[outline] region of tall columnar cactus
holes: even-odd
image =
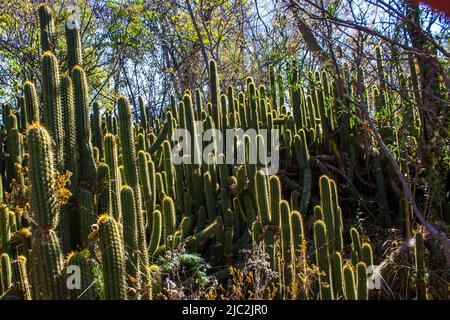
[[[353,267],[351,264],[346,264],[343,269],[344,283],[344,296],[346,300],[356,300],[357,297],[356,293],[355,278]]]
[[[269,202],[269,194],[267,188],[267,178],[262,171],[257,171],[255,178],[255,183],[257,191],[256,195],[258,207],[258,211],[261,222],[264,226],[271,225],[271,216]]]
[[[39,102],[35,87],[33,83],[27,80],[24,84],[23,93],[24,91],[25,102],[26,116],[28,124],[31,124],[32,122],[39,121]]]
[[[36,124],[28,128],[28,151],[30,155],[29,166],[30,192],[30,207],[33,221],[40,229],[45,230],[54,229],[57,225],[59,213],[59,208],[56,195],[55,182],[55,170],[53,148],[52,150],[53,143],[49,134],[45,128],[38,124]]]
[[[65,32],[66,36],[67,49],[68,65],[68,72],[71,72],[75,66],[83,66],[83,60],[81,42],[81,38],[80,29],[74,25],[70,27],[66,24]]]
[[[110,179],[110,171],[108,165],[104,163],[99,163],[98,168],[98,176],[97,183],[95,189],[97,200],[96,202],[97,206],[97,211],[98,215],[111,212],[112,208],[112,200],[111,202],[112,195]]]
[[[25,104],[25,97],[23,96],[19,96],[18,99],[18,105],[20,116],[20,131],[23,132],[26,128],[28,122],[27,117],[26,109]]]
[[[336,251],[333,255],[332,260],[333,283],[334,295],[335,299],[338,299],[343,293],[343,273],[342,256],[340,252]]]
[[[86,190],[80,190],[78,197],[78,206],[80,229],[80,241],[83,248],[87,246],[89,235],[92,230],[92,226],[95,222],[95,218],[96,216],[94,208],[94,200],[93,195],[90,191]]]
[[[81,164],[80,166],[79,179],[80,184],[86,185],[88,187],[93,187],[96,181],[97,177],[96,167],[91,140],[91,131],[89,113],[89,109],[88,86],[86,76],[84,70],[79,66],[75,66],[72,71],[72,78],[74,90],[76,117],[77,138],[77,142],[79,149],[79,156]]]
[[[319,278],[320,292],[322,300],[333,300],[333,286],[331,270],[329,256],[328,240],[327,229],[326,225],[322,220],[317,220],[314,224],[313,231],[314,229],[314,237],[315,249],[316,263],[319,268],[321,274]]]
[[[293,258],[296,259],[296,265],[302,268],[302,269],[306,267],[306,249],[305,236],[302,215],[296,210],[292,211],[290,216],[291,224],[291,238],[292,242]]]
[[[97,222],[99,229],[100,247],[102,258],[102,263],[105,298],[109,300],[127,300],[125,278],[125,264],[124,259],[125,255],[123,241],[121,240],[120,229],[119,225],[112,216],[106,215],[101,215]]]
[[[292,265],[292,256],[293,252],[291,234],[291,229],[290,210],[288,202],[284,200],[281,200],[280,205],[280,212],[279,210],[280,218],[279,218],[281,229],[282,260],[283,272],[283,289],[288,290],[292,280],[292,272],[293,274]],[[287,292],[283,293],[286,297]]]
[[[43,82],[42,80],[43,110],[43,124],[45,125],[54,141],[56,149],[55,150],[59,169],[63,168],[64,134],[61,104],[61,93],[58,63],[56,56],[50,52],[47,51],[42,58],[42,74]]]
[[[63,258],[60,246],[60,241],[55,231],[51,230],[47,232],[43,232],[38,229],[36,229],[33,234],[32,243],[32,255],[33,259],[32,264],[36,264],[38,283],[34,284],[39,288],[41,288],[39,298],[45,300],[49,299],[56,300],[65,299],[63,276]]]
[[[343,237],[342,233],[343,229],[342,214],[341,209],[338,204],[338,197],[337,186],[335,181],[330,179],[331,196],[332,206],[334,217],[334,247],[336,251],[343,251]]]
[[[152,183],[154,180],[154,176],[152,179],[153,181],[150,180],[150,176],[149,167],[147,161],[147,154],[142,150],[138,152],[138,166],[139,180],[141,185],[141,189],[143,193],[143,200],[145,209],[149,215],[153,210],[154,206],[153,199],[154,195],[154,191],[152,187]],[[154,172],[151,173],[154,175]]]
[[[8,206],[1,204],[0,207],[0,228],[1,252],[6,253],[10,252],[9,251],[9,247],[8,243],[10,238],[10,225],[9,221],[10,217]]]
[[[152,214],[152,227],[151,231],[149,244],[148,253],[151,256],[155,253],[159,246],[163,228],[162,217],[161,212],[158,210],[154,210]]]
[[[271,223],[275,226],[283,228],[283,225],[281,224],[280,215],[280,203],[282,198],[281,193],[281,184],[280,179],[276,176],[274,175],[269,178],[270,201]]]
[[[175,208],[173,200],[169,196],[165,196],[163,200],[162,208],[163,210],[162,215],[163,213],[163,225],[164,237],[164,241],[166,248],[167,249],[171,249],[169,245],[169,243],[170,243],[168,239],[169,237],[174,235],[176,227],[176,223]]]
[[[27,264],[27,260],[25,256],[20,255],[12,264],[13,269],[13,273],[15,281],[21,293],[23,300],[32,300],[31,287],[28,278]]]
[[[142,129],[143,127],[146,132],[148,129],[148,124],[147,111],[145,105],[143,96],[139,95],[141,96],[138,96],[138,100],[140,115],[140,122]]]
[[[61,299],[63,296],[63,291],[61,279],[62,265],[62,255],[59,240],[53,229],[57,227],[60,209],[56,194],[54,157],[52,147],[52,140],[48,132],[38,123],[28,128],[28,150],[30,155],[29,166],[30,192],[30,209],[32,214],[33,228],[32,250],[33,258],[33,263],[43,262],[38,264],[37,268],[39,283],[38,285],[42,287],[42,292],[40,298],[47,299]]]
[[[364,242],[361,248],[361,254],[360,261],[364,262],[365,263],[367,267],[369,267],[373,265],[373,255],[372,248],[370,244],[366,242],[365,244]]]
[[[51,12],[49,7],[44,3],[42,3],[39,8],[38,13],[39,11],[40,32],[40,36],[41,50],[44,51],[55,50],[54,28],[54,24]]]
[[[93,105],[93,121],[92,125],[93,137],[93,142],[94,146],[98,148],[99,152],[99,158],[104,160],[103,132],[101,123],[100,106],[99,102],[94,102]]]
[[[421,232],[417,232],[415,236],[416,245],[415,248],[415,257],[416,279],[416,284],[417,300],[427,300],[426,293],[426,275],[425,271],[424,248],[424,241],[423,236]]]
[[[8,153],[9,151],[8,161],[10,176],[10,178],[14,178],[16,182],[23,185],[23,179],[20,170],[17,166],[22,166],[22,159],[23,147],[22,143],[23,139],[21,134],[19,132],[18,128],[13,128],[9,131],[8,140]]]
[[[360,262],[356,265],[357,279],[357,299],[360,300],[368,300],[367,273],[367,267],[365,263],[364,262]]]
[[[74,107],[73,94],[73,87],[71,78],[67,76],[62,77],[60,82],[61,88],[61,98],[62,114],[64,130],[64,170],[71,172],[70,182],[71,182],[69,187],[72,194],[76,197],[78,178],[78,161],[79,157],[77,139],[76,116],[76,112]]]
[[[328,247],[331,255],[335,250],[334,231],[335,233],[335,214],[333,209],[332,200],[332,196],[330,179],[326,176],[321,176],[319,181],[320,187],[320,195],[321,207],[323,211],[323,216],[326,227],[327,233],[327,237]]]
[[[138,240],[138,235],[136,215],[136,211],[134,195],[133,189],[131,187],[124,185],[126,186],[122,186],[120,194],[121,198],[121,202],[123,218],[123,241],[124,247],[126,254],[126,270],[129,275],[135,278],[137,278],[139,275],[140,264],[138,262],[139,255],[138,254],[139,249]]]
[[[357,253],[360,258],[361,256],[361,241],[359,233],[357,229],[353,228],[351,228],[350,233],[352,244],[352,250],[356,252]]]
[[[122,158],[124,170],[124,175],[125,181],[133,190],[135,199],[136,217],[139,249],[141,254],[140,262],[145,270],[148,266],[148,258],[146,253],[147,249],[145,233],[145,229],[144,218],[142,210],[140,186],[139,182],[136,162],[135,135],[133,128],[131,110],[128,99],[124,97],[120,97],[118,101],[118,106],[120,127],[119,132],[122,149]]]
[[[169,141],[165,140],[163,143],[164,171],[166,172],[167,184],[168,190],[167,191],[169,196],[174,200],[176,195],[175,190],[175,179],[174,175],[175,173],[172,162],[172,155],[170,143]],[[176,200],[181,201],[181,198]]]
[[[111,196],[112,209],[111,212],[114,218],[120,223],[122,222],[122,217],[120,199],[121,180],[120,179],[118,166],[119,166],[116,140],[115,136],[109,133],[104,136],[105,157],[105,161],[109,168],[110,172]]]
[[[0,279],[1,289],[2,293],[4,293],[8,290],[12,283],[12,278],[11,261],[9,256],[7,253],[3,253],[0,257],[0,273],[1,277]]]
[[[215,128],[220,130],[221,126],[221,118],[220,118],[222,114],[221,109],[221,105],[219,100],[220,96],[220,88],[219,79],[218,75],[216,62],[214,60],[210,60],[209,65],[209,71],[210,91],[210,95],[213,113],[212,114],[214,122]]]

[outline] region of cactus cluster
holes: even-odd
[[[180,247],[205,256],[216,266],[229,266],[238,261],[240,249],[261,247],[272,270],[278,275],[272,283],[280,299],[306,299],[310,298],[360,300],[368,300],[367,270],[374,262],[372,247],[367,237],[363,239],[357,226],[346,229],[345,220],[354,221],[355,216],[339,204],[337,179],[317,155],[328,154],[343,166],[343,152],[354,162],[365,156],[359,143],[358,131],[349,124],[348,110],[343,107],[338,90],[350,85],[329,80],[327,72],[310,72],[302,79],[294,61],[283,73],[271,65],[269,73],[269,91],[249,77],[243,90],[238,92],[231,85],[222,91],[216,61],[209,62],[209,102],[203,98],[201,90],[185,91],[178,101],[173,95],[170,105],[164,108],[161,119],[150,119],[143,96],[138,97],[138,106],[131,106],[127,97],[121,95],[113,106],[104,106],[95,100],[91,105],[89,86],[83,65],[80,29],[66,29],[67,63],[61,65],[55,53],[51,11],[44,3],[39,9],[42,55],[42,105],[32,81],[24,82],[23,96],[18,99],[18,110],[6,105],[2,110],[1,147],[0,203],[1,294],[15,287],[24,299],[152,299],[160,285],[152,275],[151,267],[161,256]],[[246,151],[243,163],[229,164],[225,160],[236,157],[227,150],[220,150],[215,140],[208,156],[210,163],[196,162],[194,157],[208,145],[193,139],[188,152],[180,156],[191,161],[180,163],[174,161],[174,148],[181,138],[175,135],[176,129],[185,129],[195,138],[199,121],[203,130],[236,128],[253,129],[257,136],[246,135],[233,145]],[[379,220],[388,227],[393,223],[381,156],[371,149],[367,154],[375,169],[373,173],[377,189]],[[249,161],[249,150],[255,146],[259,150],[281,150],[280,173],[268,175],[265,167]],[[380,82],[373,91],[373,108],[380,112],[389,112],[381,50],[377,47],[376,58]],[[416,233],[416,261],[418,298],[425,298],[425,270],[423,237]],[[81,289],[71,290],[67,287],[68,271],[75,266],[81,273]],[[281,146],[270,147],[274,140],[262,138],[263,129],[279,129]],[[27,201],[20,203],[6,200],[4,196],[16,189],[21,186]],[[310,279],[316,266],[317,281]],[[138,110],[138,118],[133,117],[132,108]],[[338,126],[341,137],[336,136]]]

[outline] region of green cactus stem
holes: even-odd
[[[39,7],[38,14],[39,12],[40,33],[40,37],[41,49],[43,52],[55,49],[54,28],[54,24],[51,12],[49,7],[43,2]]]
[[[357,300],[368,300],[367,273],[367,267],[365,263],[364,262],[360,262],[356,265],[357,279]]]
[[[348,263],[344,266],[343,270],[344,282],[344,296],[346,300],[356,300],[357,296],[356,297],[355,277],[353,267],[352,265]]]
[[[21,293],[23,300],[32,300],[31,287],[28,278],[27,264],[27,260],[25,256],[20,255],[12,264],[14,277],[18,287]]]
[[[325,224],[322,220],[317,220],[314,224],[313,231],[314,229],[314,237],[315,249],[316,263],[320,270],[321,274],[319,278],[320,289],[320,293],[322,300],[333,300],[333,286],[331,270],[329,258],[328,240],[327,229]]]
[[[127,298],[125,280],[125,264],[124,259],[125,255],[123,243],[121,239],[119,225],[112,216],[106,215],[101,215],[97,222],[99,229],[100,247],[102,258],[102,264],[104,283],[104,289],[105,299],[110,300],[126,300]]]
[[[150,256],[154,255],[159,246],[162,233],[163,226],[162,225],[162,216],[160,211],[158,210],[154,210],[152,216],[152,228],[150,236],[150,240],[149,244],[148,253]]]

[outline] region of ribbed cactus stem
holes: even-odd
[[[121,239],[119,225],[112,216],[106,215],[101,215],[98,220],[97,223],[99,227],[100,250],[102,257],[102,264],[104,283],[105,300],[127,300],[125,280],[125,266],[124,259],[125,255],[123,243]]]
[[[210,60],[209,65],[209,71],[210,91],[210,95],[212,107],[212,114],[214,122],[215,128],[220,130],[221,126],[221,116],[222,114],[221,109],[221,105],[219,100],[220,94],[220,88],[219,79],[218,75],[216,62],[214,60]]]
[[[2,204],[0,206],[0,236],[1,252],[6,253],[10,252],[9,251],[9,247],[8,243],[10,238],[10,222],[9,224],[10,217],[9,210],[7,206]]]
[[[267,178],[262,171],[257,171],[255,178],[255,182],[257,191],[256,195],[258,207],[258,212],[262,223],[265,227],[271,223],[271,216],[269,206],[269,197],[267,187]]]
[[[112,214],[115,219],[120,223],[122,222],[122,217],[120,199],[120,193],[121,183],[119,170],[118,165],[117,145],[115,136],[109,133],[104,136],[105,156],[105,161],[109,168],[110,172],[111,195],[112,209]]]
[[[30,155],[29,164],[30,194],[30,207],[32,214],[33,220],[40,228],[47,229],[51,229],[56,227],[58,219],[59,211],[56,195],[54,176],[55,172],[54,159],[52,147],[53,143],[46,129],[37,124],[30,127],[28,131],[28,151]]]
[[[67,50],[68,64],[68,71],[70,72],[76,66],[83,66],[83,60],[81,44],[81,40],[80,29],[75,27],[70,28],[66,25],[65,31],[66,35]]]
[[[356,251],[360,257],[361,255],[361,241],[359,233],[357,229],[353,228],[350,229],[350,233],[352,244],[352,250]]]
[[[28,278],[27,264],[27,260],[26,257],[21,255],[21,256],[16,257],[18,258],[13,262],[13,271],[14,277],[20,291],[21,291],[22,297],[25,300],[32,300],[32,297],[30,284]]]
[[[356,292],[355,279],[354,270],[352,265],[348,263],[344,266],[343,270],[344,282],[344,296],[346,300],[356,300],[357,297]]]
[[[99,157],[101,160],[104,159],[103,132],[101,123],[100,106],[99,102],[94,102],[93,105],[93,119],[92,126],[94,145],[98,148],[99,152]]]
[[[87,190],[81,190],[78,195],[79,216],[80,224],[80,239],[82,247],[87,247],[88,239],[90,234],[92,230],[91,226],[95,223],[95,218],[96,216],[94,208],[94,201],[93,196],[91,192]]]
[[[134,194],[133,189],[126,185],[121,188],[120,194],[123,218],[123,242],[126,254],[126,270],[128,274],[135,278],[138,276],[139,269],[138,256],[139,247],[138,242],[138,235],[136,219],[136,212]]]
[[[328,242],[327,229],[325,224],[322,220],[317,220],[314,224],[314,237],[315,249],[316,263],[321,273],[319,280],[320,288],[320,292],[322,300],[333,300],[333,289],[330,263],[329,258]]]
[[[280,217],[281,235],[282,253],[283,279],[284,283],[283,287],[286,289],[290,286],[292,278],[292,256],[293,252],[291,238],[291,229],[290,210],[288,202],[284,200],[281,200],[280,205]]]
[[[56,148],[55,152],[57,159],[59,168],[63,167],[64,134],[61,103],[61,93],[58,63],[56,56],[50,52],[46,52],[42,58],[42,74],[43,82],[42,80],[43,103],[43,124],[45,125],[54,141]]]
[[[166,246],[166,248],[169,248],[169,243],[168,239],[169,237],[174,235],[176,227],[176,223],[175,208],[172,198],[165,196],[163,200],[162,208],[163,210],[162,215],[163,213],[163,220],[164,238],[164,242]]]
[[[172,162],[172,155],[170,143],[167,139],[163,143],[164,170],[166,173],[167,185],[168,189],[167,191],[169,196],[173,199],[175,199],[175,179],[174,174],[175,174]],[[181,200],[180,198],[179,201]]]
[[[79,66],[75,66],[72,71],[72,78],[74,91],[76,116],[77,142],[79,149],[79,154],[81,165],[80,164],[79,181],[81,184],[85,184],[91,187],[94,185],[97,178],[96,165],[93,152],[93,147],[91,141],[91,129],[90,125],[88,87],[86,76],[84,70]]]
[[[153,212],[153,203],[152,199],[153,195],[152,192],[153,192],[150,179],[150,175],[148,170],[149,168],[147,162],[147,154],[142,150],[138,152],[138,166],[139,180],[141,185],[141,189],[143,194],[144,206],[147,212]]]
[[[139,182],[136,162],[135,137],[135,133],[133,129],[131,109],[128,99],[124,97],[120,97],[118,101],[118,106],[120,127],[119,134],[122,147],[122,158],[124,169],[125,182],[133,189],[135,199],[136,217],[139,249],[141,253],[141,257],[140,261],[145,269],[148,265],[148,258],[146,254],[147,247],[146,243],[144,219],[142,210],[140,186]]]
[[[342,271],[343,273],[342,257],[341,253],[336,251],[333,255],[332,259],[333,278],[333,282],[334,296],[337,300],[343,293],[343,276]]]
[[[373,265],[373,255],[372,248],[370,244],[366,242],[365,244],[364,242],[361,248],[361,254],[360,261],[364,262],[366,265],[367,266],[369,267]]]
[[[11,261],[9,256],[7,253],[3,253],[0,257],[0,267],[1,265],[0,271],[1,279],[0,277],[1,283],[2,294],[3,293],[4,293],[8,290],[12,283],[12,276]]]
[[[97,184],[95,189],[97,194],[97,211],[98,215],[111,212],[112,208],[112,204],[111,200],[112,196],[110,180],[110,169],[106,163],[100,163],[98,166],[98,177]]]
[[[281,183],[279,178],[275,175],[274,175],[269,178],[270,201],[270,209],[272,221],[271,220],[272,225],[283,228],[283,227],[282,223],[280,226],[280,203],[282,198],[281,197]]]
[[[65,295],[64,292],[63,273],[63,258],[60,246],[60,242],[54,230],[41,232],[38,228],[33,234],[32,244],[32,248],[34,260],[33,262],[38,264],[37,269],[38,283],[36,284],[41,290],[40,298],[44,300],[50,299],[55,300],[64,299]]]
[[[152,226],[148,251],[148,254],[151,256],[155,253],[159,246],[162,233],[163,226],[162,223],[162,216],[160,211],[158,210],[154,210],[152,216]]]
[[[71,78],[67,76],[62,77],[60,82],[61,88],[61,98],[62,114],[64,130],[64,170],[72,173],[70,178],[71,182],[69,187],[72,194],[75,195],[77,191],[78,167],[78,159],[79,157],[77,139],[76,117],[73,96],[73,87]]]
[[[147,131],[148,127],[148,122],[147,113],[145,105],[143,96],[139,95],[141,96],[138,96],[138,100],[140,115],[140,119],[141,127],[144,128],[145,131]]]
[[[54,24],[51,12],[49,7],[43,2],[39,7],[39,14],[40,32],[40,36],[41,50],[44,51],[55,50],[54,35]]]
[[[31,124],[32,122],[39,121],[39,102],[35,87],[33,83],[27,80],[24,84],[24,92],[25,104],[26,114],[28,124]]]
[[[368,300],[367,273],[367,267],[365,263],[364,262],[360,262],[356,265],[357,279],[357,300]]]
[[[331,255],[335,250],[334,249],[335,242],[334,240],[334,236],[335,226],[334,228],[335,220],[335,214],[333,210],[332,202],[331,185],[330,179],[326,176],[321,176],[319,181],[320,185],[320,195],[321,207],[323,212],[323,216],[327,231],[329,251]]]

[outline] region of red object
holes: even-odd
[[[450,17],[450,0],[406,0],[411,3],[417,4],[421,3],[427,5],[433,9],[436,10],[443,12],[449,17]]]

